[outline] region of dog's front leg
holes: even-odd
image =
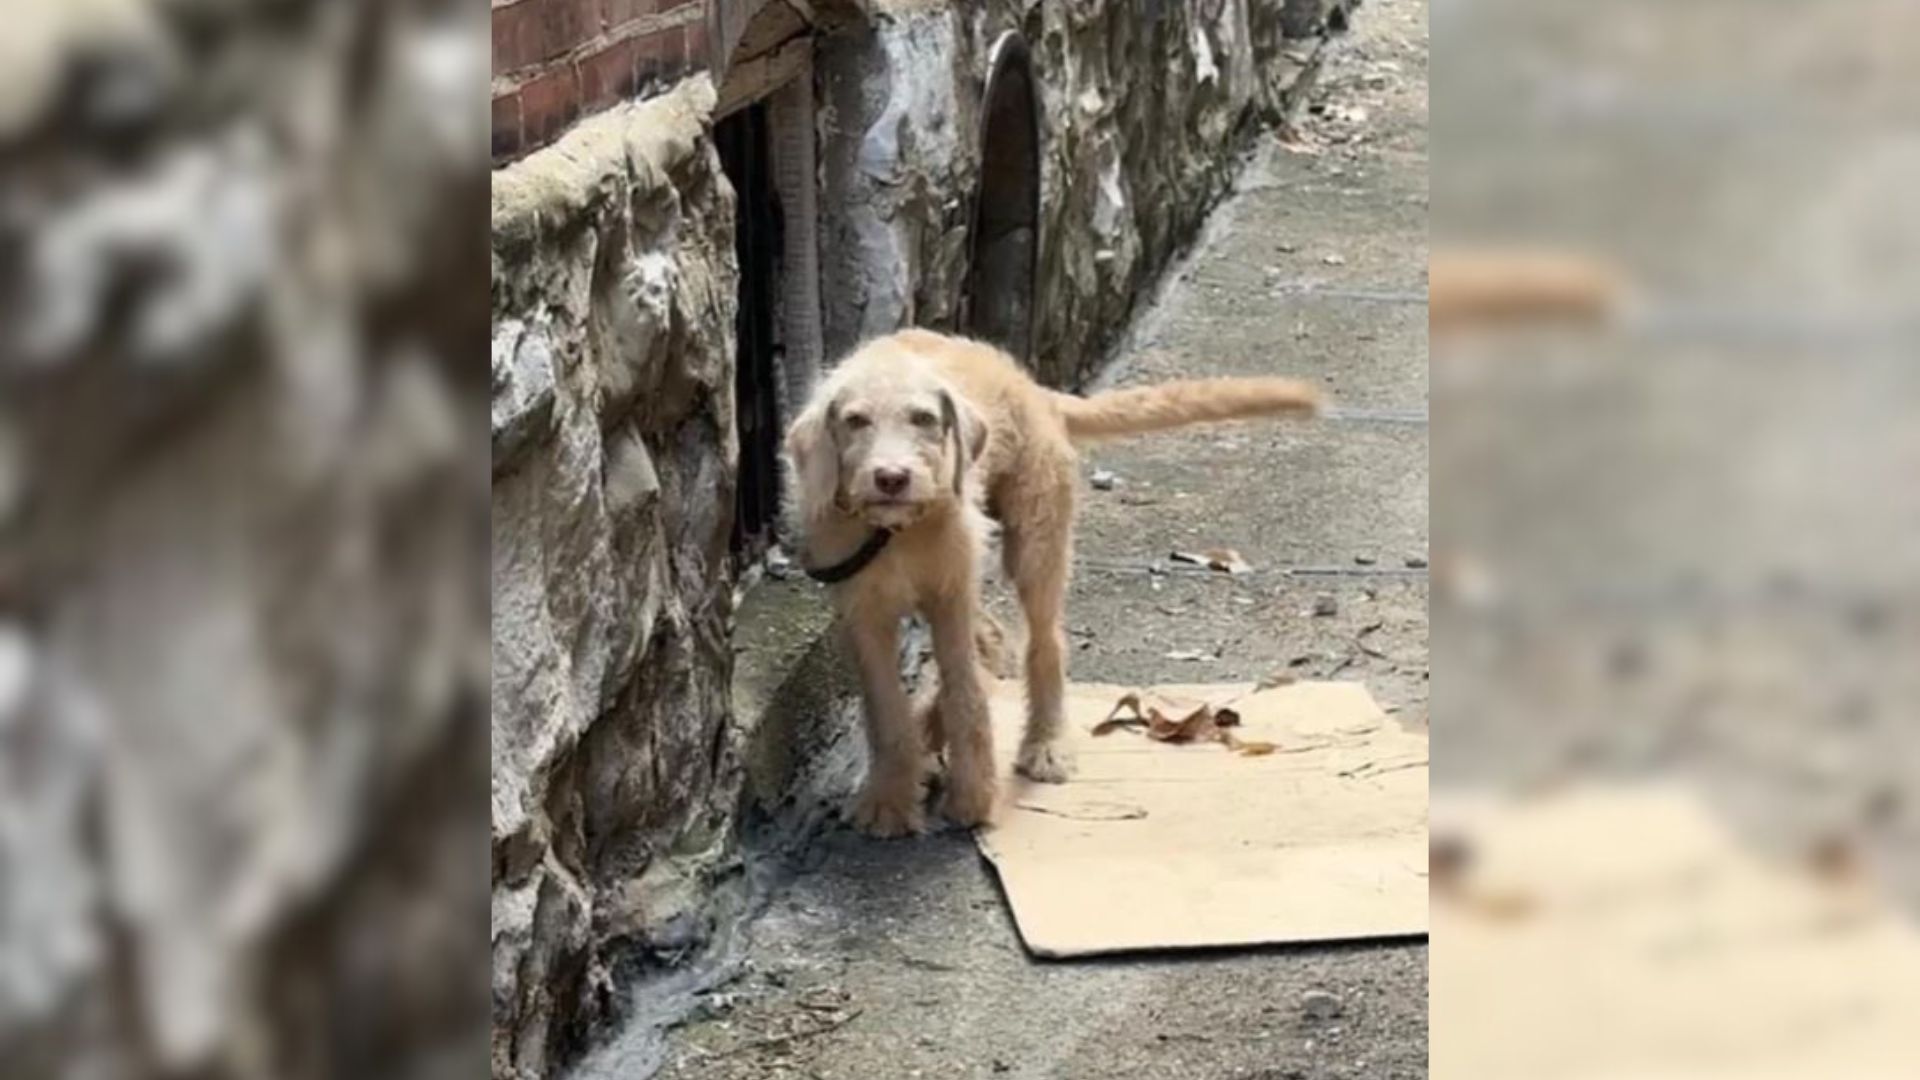
[[[888,837],[915,834],[925,828],[922,807],[922,734],[913,719],[900,676],[899,663],[900,621],[896,615],[883,618],[856,618],[849,620],[849,638],[861,675],[869,753],[868,775],[851,817],[856,827],[871,836]]]
[[[935,602],[928,611],[939,673],[938,711],[948,759],[947,786],[941,811],[957,824],[976,825],[988,821],[994,804],[995,791],[991,728],[973,622],[974,600],[970,590],[960,595]]]

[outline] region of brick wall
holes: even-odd
[[[709,63],[709,0],[492,0],[492,154],[496,165],[547,143],[579,118],[624,99],[644,96]]]

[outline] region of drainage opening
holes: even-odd
[[[980,146],[981,176],[973,210],[973,224],[962,320],[963,333],[994,343],[1025,363],[1032,360],[1034,291],[1039,250],[1040,125],[1036,87],[1030,54],[1022,36],[1007,32],[993,46],[982,109]]]
[[[718,121],[713,133],[725,172],[736,193],[736,253],[739,272],[736,338],[735,414],[740,453],[733,544],[735,558],[743,563],[758,557],[768,544],[778,516],[781,413],[777,389],[782,349],[775,317],[783,249],[784,216],[772,177],[767,105],[755,102]]]

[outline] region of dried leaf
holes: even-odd
[[[1145,724],[1145,719],[1141,712],[1139,695],[1131,692],[1122,696],[1104,719],[1092,729],[1091,735],[1104,736],[1119,727]],[[1122,717],[1121,713],[1130,708],[1133,712],[1133,717]]]
[[[1120,697],[1108,715],[1092,729],[1092,735],[1103,736],[1120,727],[1142,727],[1148,738],[1162,742],[1184,744],[1217,742],[1248,756],[1258,756],[1276,752],[1276,744],[1256,741],[1240,742],[1229,729],[1243,723],[1239,711],[1231,706],[1234,699],[1220,703],[1161,695],[1150,691],[1130,691]]]
[[[1164,711],[1158,707],[1149,707],[1147,736],[1158,741],[1180,743],[1213,740],[1217,728],[1211,706],[1201,703],[1184,711]]]

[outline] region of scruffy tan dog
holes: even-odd
[[[1002,529],[1003,567],[1016,588],[1029,629],[1024,669],[1029,713],[1015,769],[1036,781],[1062,782],[1072,767],[1059,742],[1065,682],[1064,612],[1075,502],[1076,442],[1216,420],[1318,410],[1319,394],[1307,383],[1279,378],[1199,380],[1110,392],[1084,399],[1041,388],[1007,355],[986,344],[913,329],[869,341],[828,374],[786,436],[793,507],[802,533],[802,558],[811,575],[829,583],[860,668],[870,751],[869,776],[852,814],[856,826],[875,836],[920,832],[924,754],[943,745],[948,759],[944,815],[963,825],[987,821],[995,799],[991,735],[975,639],[983,630],[978,591],[983,551],[995,520]],[[916,721],[898,674],[902,617],[921,613],[931,626],[939,680]]]

